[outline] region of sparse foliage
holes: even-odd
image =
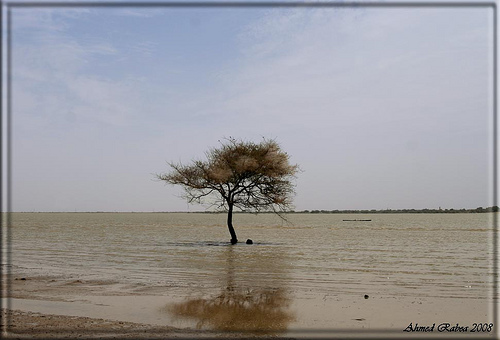
[[[230,138],[222,142],[220,148],[211,148],[206,153],[207,161],[194,160],[191,165],[168,163],[172,169],[169,173],[157,175],[158,179],[174,185],[181,185],[185,191],[185,197],[189,203],[209,203],[228,212],[227,224],[232,237],[231,242],[236,244],[237,240],[232,223],[233,208],[237,208],[243,211],[254,212],[271,211],[283,218],[282,213],[291,209],[294,190],[292,180],[299,169],[298,165],[290,165],[288,154],[282,151],[278,143],[274,140],[265,139],[260,143],[247,142]]]

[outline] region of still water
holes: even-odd
[[[258,323],[271,320],[276,329],[283,328],[295,316],[286,312],[291,296],[313,294],[317,296],[373,294],[396,297],[490,299],[493,286],[493,214],[291,214],[287,223],[272,215],[235,214],[233,222],[240,244],[230,246],[225,214],[169,213],[13,213],[11,219],[12,271],[34,275],[44,275],[112,282],[125,292],[146,294],[162,290],[172,295],[193,297],[184,302],[168,306],[168,312],[197,318],[200,324],[221,330],[230,329],[229,316],[237,314],[252,321],[247,326],[239,324],[240,328],[262,328]],[[222,307],[228,313],[226,319],[218,312]],[[249,246],[243,242],[250,237],[255,244]],[[368,219],[372,221],[343,221],[346,219]],[[215,321],[208,316],[218,313],[220,317]]]

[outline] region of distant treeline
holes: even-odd
[[[481,213],[498,212],[499,210],[498,206],[493,206],[485,208],[480,207],[473,209],[440,209],[442,208],[434,209],[392,209],[378,210],[374,209],[370,210],[313,210],[291,211],[285,212],[290,214],[299,213],[322,214],[371,214],[404,213]],[[191,212],[194,213],[212,213],[217,214],[223,212],[217,211],[201,211],[199,212]],[[236,211],[233,213],[250,213],[245,211]],[[273,212],[267,211],[265,212],[259,212],[265,214],[269,214]]]
[[[297,212],[293,211],[289,213],[311,213],[315,214],[320,213],[326,214],[333,213],[340,213],[344,214],[349,213],[368,213],[372,214],[377,213],[437,213],[479,213],[498,212],[499,210],[498,206],[494,206],[485,208],[481,207],[473,209],[414,209],[402,209],[368,210],[305,210]]]
[[[291,211],[285,212],[291,214],[298,213],[323,214],[371,214],[404,213],[481,213],[498,212],[499,210],[498,205],[486,208],[480,207],[473,209],[397,209],[392,209],[378,210],[374,209],[370,210],[313,210]],[[193,211],[188,213],[202,213],[215,214],[226,213],[222,211]],[[77,213],[113,213],[109,211],[86,211]],[[176,212],[162,211],[156,211],[156,213],[187,213],[181,211]],[[233,213],[253,213],[249,211],[236,211]],[[274,213],[269,211],[259,213],[269,214]],[[126,212],[129,213],[150,213],[148,212],[133,212]],[[67,212],[50,212],[53,213],[69,213]],[[31,212],[35,214],[39,212]],[[115,211],[114,213],[120,213]]]

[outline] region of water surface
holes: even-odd
[[[185,298],[181,303],[166,305],[163,312],[196,319],[200,326],[225,330],[237,327],[248,329],[262,328],[267,314],[275,330],[283,330],[302,316],[296,307],[298,298],[324,299],[328,297],[357,297],[367,295],[374,297],[484,300],[491,299],[493,284],[492,214],[290,214],[288,223],[273,215],[235,214],[234,223],[240,243],[234,246],[230,245],[224,214],[168,213],[16,213],[11,215],[12,272],[35,276],[41,275],[65,278],[70,282],[75,279],[106,283],[114,293],[131,294],[161,294]],[[256,316],[252,325],[234,324],[231,315]],[[344,219],[368,219],[372,221],[344,221]],[[248,237],[254,241],[253,245],[243,244]],[[206,319],[214,314],[220,315],[218,320]]]

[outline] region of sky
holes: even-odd
[[[13,211],[204,211],[204,206],[189,205],[180,197],[183,189],[156,181],[155,174],[169,171],[168,162],[188,163],[194,159],[203,159],[205,151],[227,136],[257,142],[263,137],[276,139],[293,162],[303,169],[296,179],[295,210],[469,208],[492,206],[493,32],[493,8],[386,7],[216,8],[186,8],[84,7],[11,7],[12,31],[11,154],[11,202]]]

